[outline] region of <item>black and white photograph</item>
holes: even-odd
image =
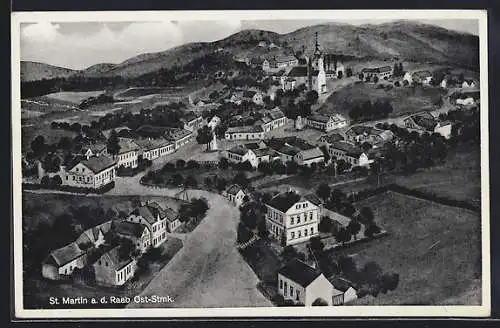
[[[19,12],[12,14],[12,113],[13,149],[15,312],[21,318],[137,317],[342,316],[439,316],[482,317],[490,315],[487,36],[485,11],[394,10],[310,11]]]

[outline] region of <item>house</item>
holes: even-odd
[[[121,256],[120,251],[120,246],[116,246],[101,256],[96,262],[92,264],[95,274],[95,279],[98,284],[109,286],[121,286],[134,276],[137,266],[136,261],[128,256]]]
[[[153,160],[157,158],[161,157],[174,152],[175,150],[175,144],[169,141],[162,137],[158,138],[140,138],[135,140],[135,142],[140,148],[139,154],[138,158]]]
[[[476,87],[476,85],[474,81],[475,80],[470,79],[466,79],[462,82],[461,87],[464,88],[472,88]]]
[[[335,156],[337,160],[343,160],[351,164],[352,167],[359,166],[367,166],[373,162],[373,161],[369,159],[367,155],[361,148],[357,147],[352,144],[348,142],[343,141],[339,141],[332,144],[329,149],[330,156]]]
[[[377,146],[393,140],[394,136],[393,132],[389,130],[384,130],[369,126],[360,125],[356,125],[345,131],[346,140],[352,143],[361,144],[365,142],[369,143],[373,146]]]
[[[259,57],[255,57],[250,59],[249,66],[253,67],[254,68],[258,67],[262,67],[262,65],[264,61],[265,60]]]
[[[116,221],[113,225],[113,230],[116,235],[123,238],[130,240],[141,253],[145,253],[149,249],[151,245],[151,234],[147,226],[140,223],[127,221]]]
[[[193,132],[198,130],[197,129],[201,127],[203,122],[203,118],[202,116],[198,116],[192,112],[188,112],[183,115],[185,116],[179,120],[183,123],[183,129]]]
[[[424,71],[417,71],[412,73],[412,82],[414,83],[418,83],[426,85],[429,85],[433,77],[432,73],[426,70],[422,70]]]
[[[243,100],[243,92],[241,91],[236,92],[232,93],[228,101],[237,105],[241,105],[241,104]]]
[[[440,87],[443,88],[447,88],[448,82],[446,78],[444,78],[440,83]]]
[[[176,150],[193,140],[194,137],[193,132],[185,129],[171,128],[170,128],[166,130],[165,134],[165,138],[169,141],[173,143],[174,145],[175,150]]]
[[[246,101],[252,102],[258,105],[262,105],[263,103],[263,94],[260,92],[249,90],[245,90],[247,91],[244,91],[242,96],[243,98],[243,100],[248,100]]]
[[[233,184],[226,188],[226,189],[223,194],[234,206],[239,207],[243,202],[243,198],[245,197],[245,193],[242,188],[238,185],[237,184]]]
[[[225,133],[225,140],[259,140],[264,139],[265,135],[264,131],[261,126],[257,125],[250,126],[246,126],[230,127]]]
[[[150,245],[153,247],[159,247],[167,238],[166,234],[167,228],[167,215],[162,207],[158,203],[154,202],[148,202],[139,207],[135,208],[128,216],[127,221],[144,224],[149,229],[150,235]]]
[[[294,157],[294,161],[299,165],[305,165],[309,166],[313,163],[320,163],[325,161],[324,155],[323,153],[319,148],[315,147],[315,148],[308,149],[299,151]]]
[[[353,301],[358,298],[357,296],[357,292],[352,285],[346,280],[339,277],[333,277],[328,279],[333,287],[332,297],[332,301],[333,305],[342,305],[347,304]]]
[[[281,56],[277,56],[273,59],[276,61],[276,66],[278,69],[290,67],[298,65],[298,59],[293,55],[285,55]]]
[[[329,133],[331,134],[326,134],[321,136],[318,140],[317,142],[319,146],[323,146],[324,145],[328,147],[335,142],[344,140],[344,135],[339,133]]]
[[[91,157],[105,155],[103,156],[108,156],[107,148],[106,144],[98,143],[96,144],[91,144],[82,148],[81,153],[81,154],[87,158],[87,159]]]
[[[208,122],[207,126],[213,130],[221,123],[221,119],[217,116],[213,116],[209,122]]]
[[[375,76],[380,79],[388,78],[392,76],[393,72],[393,68],[390,66],[381,66],[383,67],[368,68],[364,68],[360,71],[365,77],[369,76],[370,77]]]
[[[119,138],[119,149],[118,154],[113,156],[116,161],[117,159],[117,167],[127,167],[136,168],[138,165],[138,154],[140,147],[132,139],[124,138]]]
[[[105,156],[101,156],[97,157],[93,157],[81,161],[67,171],[64,166],[61,166],[60,173],[63,185],[70,185],[68,186],[98,189],[114,181],[116,174],[116,162],[110,158]]]
[[[403,81],[407,81],[407,82],[410,86],[413,82],[412,72],[411,74],[411,72],[405,72],[404,76],[403,77]]]
[[[71,243],[58,249],[51,251],[42,264],[42,276],[47,279],[58,280],[73,273],[74,269],[79,268],[83,268],[86,264],[87,259],[86,252],[79,247],[76,242]]]
[[[420,134],[427,132],[430,133],[438,133],[447,139],[451,137],[452,124],[448,121],[440,121],[433,116],[427,111],[416,113],[405,118],[404,117],[403,123],[404,127],[411,131],[416,131]]]
[[[291,245],[308,241],[312,237],[318,235],[319,207],[315,205],[305,198],[292,191],[277,194],[266,203],[267,210],[266,217],[266,225],[271,235],[279,240],[283,241],[285,245]]]
[[[167,232],[172,233],[174,232],[181,226],[182,222],[180,221],[180,217],[178,212],[173,209],[167,206],[164,210],[166,215],[167,223]]]
[[[265,41],[260,41],[258,45],[260,47],[267,47],[267,42]]]
[[[307,125],[313,128],[327,132],[329,132],[333,130],[342,128],[348,126],[349,121],[340,114],[336,113],[337,114],[329,115],[329,116],[317,114],[312,115],[307,118]]]
[[[470,97],[466,98],[457,98],[456,100],[456,104],[458,105],[467,106],[474,105],[475,103],[475,101],[473,97]]]
[[[246,147],[239,145],[236,146],[226,151],[227,154],[227,158],[230,163],[242,163],[246,161],[248,161],[255,169],[258,165],[258,162],[256,154],[255,155],[254,150],[248,149]]]
[[[82,232],[75,242],[80,248],[85,249],[92,247],[97,248],[102,245],[104,245],[106,241],[105,238],[106,234],[111,230],[112,226],[112,221],[106,221],[106,222],[88,229]]]
[[[291,260],[284,266],[278,270],[278,276],[277,280],[278,284],[278,293],[286,300],[290,300],[297,304],[302,304],[306,306],[312,306],[315,301],[322,300],[329,305],[332,305],[332,300],[333,286],[325,276],[318,270],[310,266],[299,259],[296,258]]]
[[[263,115],[261,119],[255,123],[261,125],[264,132],[268,132],[275,129],[283,126],[287,123],[287,119],[284,113],[277,107],[276,107]]]

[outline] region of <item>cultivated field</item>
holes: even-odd
[[[376,88],[382,84],[378,84],[361,82],[347,86],[331,94],[319,110],[319,112],[327,114],[336,112],[348,115],[350,110],[356,105],[359,105],[365,101],[370,100],[372,103],[377,100],[386,100],[390,102],[393,108],[393,114],[404,112],[416,112],[423,108],[432,106],[434,100],[446,94],[446,91],[437,87],[423,86],[401,87],[394,87],[389,90],[382,88]]]
[[[43,97],[45,97],[49,99],[52,99],[70,103],[75,104],[79,104],[84,100],[90,97],[96,97],[105,92],[101,90],[99,91],[95,91],[75,92],[65,91],[48,94]]]
[[[370,261],[375,261],[386,271],[398,272],[400,278],[397,289],[386,294],[379,294],[376,299],[371,296],[367,296],[356,301],[355,305],[439,305],[453,301],[455,305],[479,305],[481,301],[477,293],[473,294],[469,292],[472,284],[476,285],[481,276],[481,249],[480,216],[467,210],[446,206],[391,192],[388,192],[359,202],[359,206],[369,206],[374,212],[376,221],[386,228],[390,235],[366,244],[355,245],[344,252],[349,255],[353,256],[358,265]],[[456,297],[464,294],[468,297]]]

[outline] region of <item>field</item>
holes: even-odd
[[[44,137],[46,143],[52,143],[59,142],[60,138],[65,137],[73,138],[78,134],[74,132],[58,129],[53,129],[48,125],[43,125],[33,126],[29,124],[22,127],[21,138],[22,150],[24,152],[29,150],[31,142],[36,136],[40,135]]]
[[[347,86],[331,94],[326,100],[324,104],[318,111],[325,114],[337,112],[348,116],[350,109],[369,99],[372,103],[377,100],[388,100],[391,104],[393,108],[393,114],[404,112],[414,112],[433,105],[433,100],[445,94],[444,90],[440,88],[424,86],[404,87],[395,87],[389,90],[378,88],[376,84],[362,82]]]
[[[167,94],[173,96],[178,96],[183,94],[183,87],[175,88],[149,87],[133,87],[135,88],[130,88],[120,92],[115,93],[115,99],[130,98],[134,98],[138,97],[145,96],[160,94]]]
[[[476,286],[481,276],[481,247],[480,218],[476,214],[462,209],[446,206],[390,192],[361,201],[358,206],[369,206],[375,214],[375,220],[388,230],[389,236],[364,244],[356,245],[344,251],[349,255],[353,256],[358,265],[372,260],[378,263],[384,271],[393,271],[399,274],[399,284],[396,290],[383,294],[379,294],[376,299],[371,296],[367,296],[358,300],[354,305],[438,305],[455,301],[454,305],[464,304],[471,305],[480,305],[481,299],[469,292],[471,285]],[[456,297],[465,293],[466,297]]]
[[[105,92],[101,90],[99,91],[74,92],[66,91],[58,92],[45,95],[46,98],[51,99],[62,101],[74,104],[79,104],[84,100],[90,97],[96,97]]]

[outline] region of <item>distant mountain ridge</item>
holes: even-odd
[[[21,69],[22,80],[27,81],[44,78],[65,77],[75,74],[92,77],[109,76],[136,77],[143,74],[157,71],[163,68],[168,69],[174,66],[182,66],[193,60],[222,48],[235,56],[241,55],[245,56],[258,46],[260,40],[282,45],[282,52],[305,50],[308,55],[314,50],[316,32],[323,52],[331,52],[361,58],[387,59],[397,57],[407,61],[428,62],[474,67],[479,66],[479,40],[478,36],[449,30],[441,27],[409,21],[396,21],[376,25],[367,24],[358,26],[343,24],[323,24],[305,27],[286,34],[254,29],[243,30],[218,41],[185,44],[161,52],[140,54],[118,64],[98,64],[81,71],[77,71],[40,63],[22,62]]]

